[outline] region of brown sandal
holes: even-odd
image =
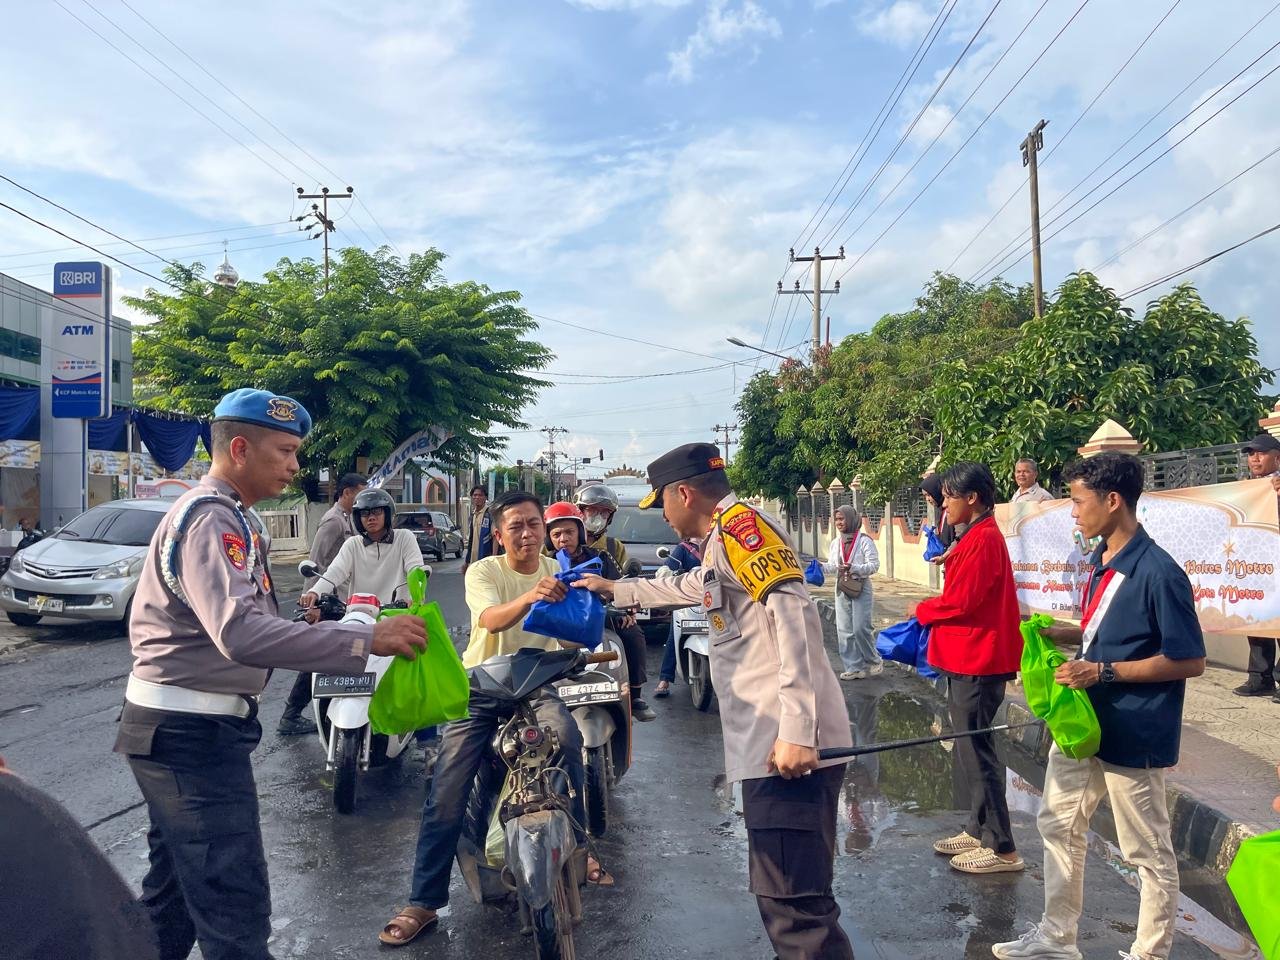
[[[381,943],[397,947],[409,944],[427,928],[436,924],[439,918],[436,911],[410,905],[405,907],[390,921],[385,925],[378,938]],[[404,936],[395,936],[393,930],[399,930]]]
[[[598,886],[612,886],[616,883],[614,879],[594,857],[588,857],[586,877],[587,883]]]

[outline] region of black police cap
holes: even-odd
[[[663,506],[662,491],[666,485],[705,474],[725,470],[725,462],[717,445],[703,442],[682,445],[661,456],[647,466],[648,481],[653,489],[638,505],[642,510]]]

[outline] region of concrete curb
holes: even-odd
[[[1267,830],[1265,819],[1254,819],[1247,810],[1256,804],[1237,804],[1247,784],[1236,783],[1240,788],[1229,798],[1205,797],[1190,784],[1180,781],[1181,765],[1171,769],[1167,784],[1167,796],[1172,825],[1175,850],[1183,862],[1206,870],[1218,878],[1225,876],[1242,841]],[[1234,746],[1184,725],[1183,764],[1191,751],[1212,755],[1211,765],[1222,770],[1221,776],[1190,772],[1186,778],[1216,782],[1230,778],[1233,769],[1238,773],[1247,756]],[[1042,726],[1006,731],[1001,734],[1028,762],[1013,765],[1041,790],[1052,739],[1047,729]],[[1035,719],[1012,685],[997,722],[1015,724]],[[1092,822],[1093,830],[1115,844],[1116,832],[1108,803],[1104,800]],[[831,597],[818,595],[813,597],[825,622],[834,624],[834,603]],[[1259,783],[1254,793],[1268,806],[1275,792],[1273,779],[1268,783]]]

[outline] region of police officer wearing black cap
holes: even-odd
[[[1273,638],[1249,637],[1248,678],[1245,683],[1235,689],[1234,693],[1241,696],[1269,696],[1280,705],[1280,690],[1277,685],[1276,668],[1277,641]],[[1280,506],[1280,440],[1270,434],[1264,433],[1257,436],[1243,446],[1242,451],[1247,457],[1251,478],[1270,478],[1273,487],[1277,492]]]
[[[245,513],[257,501],[279,495],[299,470],[296,454],[311,426],[311,417],[298,401],[262,390],[243,389],[227,394],[216,407],[212,427],[212,469],[199,485],[176,500],[152,538],[134,600],[129,629],[134,660],[114,750],[125,755],[149,810],[150,867],[142,884],[142,901],[149,914],[161,960],[182,960],[198,941],[205,960],[268,960],[270,894],[250,755],[261,737],[257,702],[272,668],[339,673],[360,672],[369,654],[414,656],[427,642],[420,619],[400,616],[371,625],[325,623],[309,626],[280,619],[265,548]]]
[[[702,566],[671,579],[610,581],[590,576],[575,584],[612,599],[618,607],[704,607],[708,623],[711,673],[719,698],[727,781],[740,781],[748,838],[750,887],[779,960],[852,960],[853,950],[839,923],[840,911],[832,893],[837,808],[845,761],[819,759],[818,748],[848,747],[853,740],[841,687],[824,648],[822,622],[805,586],[797,551],[777,521],[740,502],[732,493],[717,446],[697,442],[679,447],[648,465],[651,492],[639,505],[644,509],[659,507],[678,536],[702,541]]]

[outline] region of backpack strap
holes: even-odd
[[[256,548],[252,530],[244,511],[237,502],[221,494],[210,493],[194,497],[185,503],[170,519],[160,549],[160,566],[163,579],[167,586],[182,603],[189,607],[190,603],[178,579],[179,548],[195,508],[209,503],[218,502],[228,503],[234,508],[244,536],[247,553],[246,569],[252,571],[256,565]]]

